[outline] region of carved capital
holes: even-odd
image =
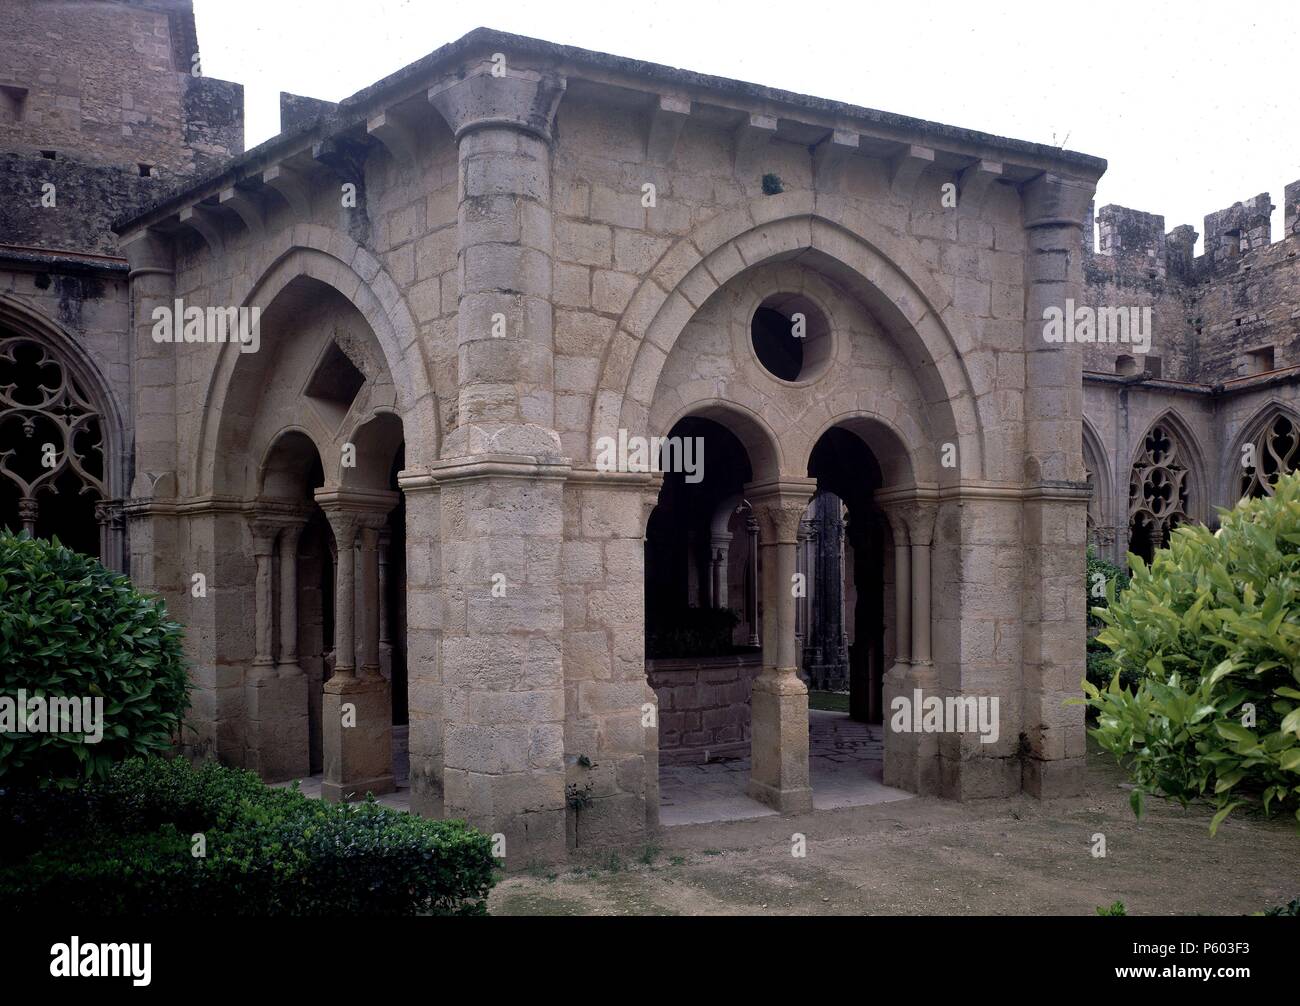
[[[935,521],[937,514],[937,504],[929,502],[913,502],[904,505],[901,509],[903,518],[906,522],[911,545],[929,546],[932,542]]]
[[[800,538],[800,530],[807,507],[816,489],[816,482],[812,479],[787,479],[746,486],[746,496],[759,527],[762,544],[797,544]]]
[[[469,131],[489,127],[510,128],[533,134],[550,144],[556,110],[566,88],[565,77],[510,67],[508,62],[503,66],[485,60],[463,77],[446,81],[428,89],[428,100],[447,122],[458,140]]]
[[[1081,179],[1062,176],[1049,172],[1044,172],[1024,184],[1021,189],[1025,229],[1056,226],[1068,226],[1082,228],[1088,218],[1095,191],[1095,183]]]

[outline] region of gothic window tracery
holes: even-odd
[[[1154,425],[1144,439],[1142,451],[1131,470],[1129,492],[1130,551],[1149,562],[1156,548],[1167,546],[1171,530],[1189,519],[1188,469],[1183,448],[1171,430],[1164,424]]]
[[[1256,437],[1252,445],[1255,464],[1245,467],[1240,482],[1241,497],[1260,497],[1273,494],[1275,484],[1279,476],[1300,467],[1300,432],[1293,421],[1280,412],[1264,425],[1260,435]]]
[[[25,530],[36,537],[58,536],[65,545],[94,556],[101,555],[106,529],[120,527],[120,510],[110,502],[105,483],[105,450],[102,417],[93,400],[49,347],[29,337],[0,335],[0,520],[13,531]]]

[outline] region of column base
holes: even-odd
[[[916,688],[928,695],[933,693],[933,666],[929,663],[897,662],[884,674],[882,719],[884,730],[884,757],[883,780],[885,785],[923,795],[939,795],[943,789],[940,767],[939,734],[895,729],[895,698],[906,698],[904,725],[911,725],[911,708]]]
[[[309,701],[306,676],[300,674],[295,677],[255,676],[262,668],[252,668],[245,689],[245,701],[248,726],[245,766],[259,775],[266,782],[277,782],[304,778],[310,774]]]
[[[810,787],[784,789],[778,789],[751,778],[746,791],[750,797],[784,814],[792,814],[807,813],[813,811],[813,793]]]
[[[381,678],[359,678],[337,673],[322,687],[322,721],[324,748],[324,780],[322,784],[322,798],[335,802],[364,798],[367,792],[380,795],[394,791],[396,787],[392,764],[392,735],[390,690],[388,682]]]
[[[754,682],[751,699],[751,779],[747,791],[750,796],[783,813],[800,813],[812,810],[812,792],[809,782],[809,738],[807,690],[794,667],[788,668],[766,668]]]
[[[1023,763],[1022,784],[1025,792],[1039,799],[1048,799],[1080,796],[1084,789],[1084,772],[1085,764],[1083,758],[1070,758],[1055,760],[1045,760],[1030,758]]]

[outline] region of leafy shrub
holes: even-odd
[[[686,607],[659,614],[647,632],[647,657],[654,658],[704,657],[725,655],[738,651],[732,641],[734,628],[740,621],[739,615],[730,609]]]
[[[1175,529],[1168,548],[1156,551],[1150,568],[1133,556],[1131,585],[1118,600],[1108,588],[1108,607],[1094,609],[1106,626],[1097,638],[1111,650],[1118,673],[1104,690],[1084,682],[1087,703],[1098,712],[1098,725],[1090,733],[1126,765],[1136,784],[1132,800],[1139,815],[1144,793],[1161,793],[1185,803],[1204,796],[1216,805],[1211,834],[1235,807],[1261,805],[1266,814],[1277,809],[1294,810],[1300,820],[1300,634],[1300,473],[1278,479],[1274,496],[1243,501],[1230,511],[1222,511],[1222,528],[1215,534],[1198,525]],[[1120,676],[1127,670],[1138,677],[1136,688],[1123,686]]]
[[[0,692],[16,700],[19,689],[31,696],[102,699],[103,737],[91,743],[84,734],[14,733],[0,735],[0,778],[9,784],[69,787],[84,779],[102,778],[114,761],[167,749],[188,705],[188,678],[182,654],[180,626],[169,620],[163,602],[135,592],[127,578],[109,571],[92,558],[52,542],[0,530]]]
[[[1300,917],[1300,896],[1283,905],[1271,907],[1262,912],[1264,916],[1277,916]]]
[[[209,763],[196,768],[181,758],[133,759],[113,767],[104,778],[74,791],[0,790],[0,899],[17,912],[72,911],[88,914],[255,915],[337,915],[484,914],[486,897],[495,879],[490,839],[459,821],[430,821],[368,802],[348,805],[309,799],[293,789],[268,789],[253,773]],[[204,856],[194,856],[194,836],[203,835]]]
[[[1105,607],[1108,603],[1104,594],[1100,597],[1096,596],[1098,585],[1114,583],[1114,594],[1119,595],[1129,585],[1129,576],[1127,572],[1110,562],[1097,556],[1093,544],[1087,546],[1086,578],[1089,636],[1086,647],[1086,679],[1098,688],[1104,688],[1115,674],[1115,667],[1108,648],[1096,638],[1095,630],[1103,624],[1094,607]],[[1137,676],[1130,671],[1121,671],[1121,684],[1131,687],[1136,686]]]
[[[1099,906],[1095,908],[1097,916],[1110,917],[1126,917],[1127,913],[1126,908],[1123,902],[1117,900],[1109,906]]]
[[[1102,624],[1101,618],[1093,609],[1097,607],[1106,607],[1109,602],[1105,596],[1097,596],[1096,584],[1114,583],[1114,593],[1118,595],[1129,586],[1130,579],[1129,574],[1122,568],[1098,556],[1094,545],[1089,544],[1087,548],[1086,575],[1088,626],[1098,626]]]

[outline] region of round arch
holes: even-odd
[[[814,449],[828,431],[835,428],[842,428],[858,437],[871,451],[880,467],[884,480],[884,488],[904,488],[921,485],[935,485],[939,478],[939,467],[936,452],[923,450],[918,443],[909,443],[909,439],[895,422],[884,416],[864,410],[856,410],[835,415],[812,435],[802,461],[803,469],[807,470]]]
[[[752,472],[752,480],[757,482],[775,478],[785,469],[780,441],[766,421],[755,412],[737,403],[720,399],[707,399],[694,402],[677,411],[666,425],[661,435],[665,436],[683,420],[692,417],[708,419],[724,427],[738,439],[747,453]]]

